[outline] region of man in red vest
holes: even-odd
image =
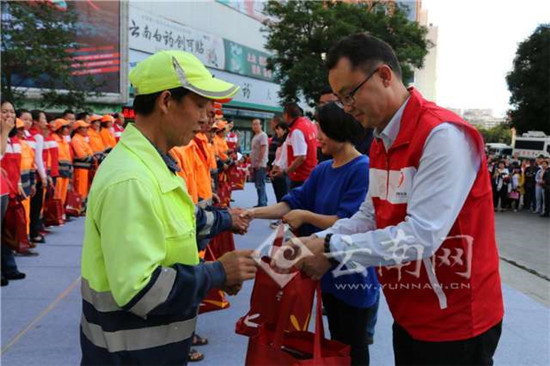
[[[376,38],[362,33],[344,38],[331,49],[327,56],[330,85],[339,99],[338,104],[366,127],[374,128],[374,139],[370,151],[370,180],[368,196],[356,214],[351,218],[337,221],[333,227],[301,241],[308,249],[296,265],[309,275],[317,279],[330,269],[341,275],[379,265],[379,279],[393,317],[393,342],[396,365],[490,365],[500,337],[503,314],[503,307],[490,178],[487,170],[482,137],[477,131],[458,116],[424,99],[416,89],[404,87],[399,63],[391,46]]]
[[[310,120],[302,116],[302,111],[297,103],[291,102],[284,105],[283,116],[290,129],[287,146],[287,168],[284,173],[288,174],[290,181],[290,187],[295,188],[301,186],[311,173],[317,164],[317,128]]]

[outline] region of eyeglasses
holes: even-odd
[[[356,87],[348,94],[342,98],[340,98],[334,103],[337,105],[341,108],[343,109],[344,107],[349,106],[355,103],[355,99],[354,96],[364,84],[368,82],[376,72],[378,72],[381,67],[382,66],[379,66],[366,77],[368,78],[365,79]]]

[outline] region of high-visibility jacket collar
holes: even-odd
[[[120,142],[129,150],[136,155],[153,174],[161,189],[162,193],[168,192],[178,188],[181,186],[181,181],[174,179],[174,175],[168,168],[166,164],[154,146],[133,124],[129,124],[121,136]]]

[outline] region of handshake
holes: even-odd
[[[234,208],[227,210],[230,214],[232,221],[232,232],[242,235],[246,234],[250,223],[252,221],[252,217],[246,214],[249,210],[241,208]]]

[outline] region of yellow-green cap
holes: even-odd
[[[232,98],[238,91],[239,87],[235,85],[213,77],[200,60],[195,56],[187,52],[174,50],[166,50],[155,53],[137,64],[130,74],[130,81],[135,89],[135,95],[147,95],[174,88],[182,87],[202,96],[210,99],[219,100],[227,100]]]

